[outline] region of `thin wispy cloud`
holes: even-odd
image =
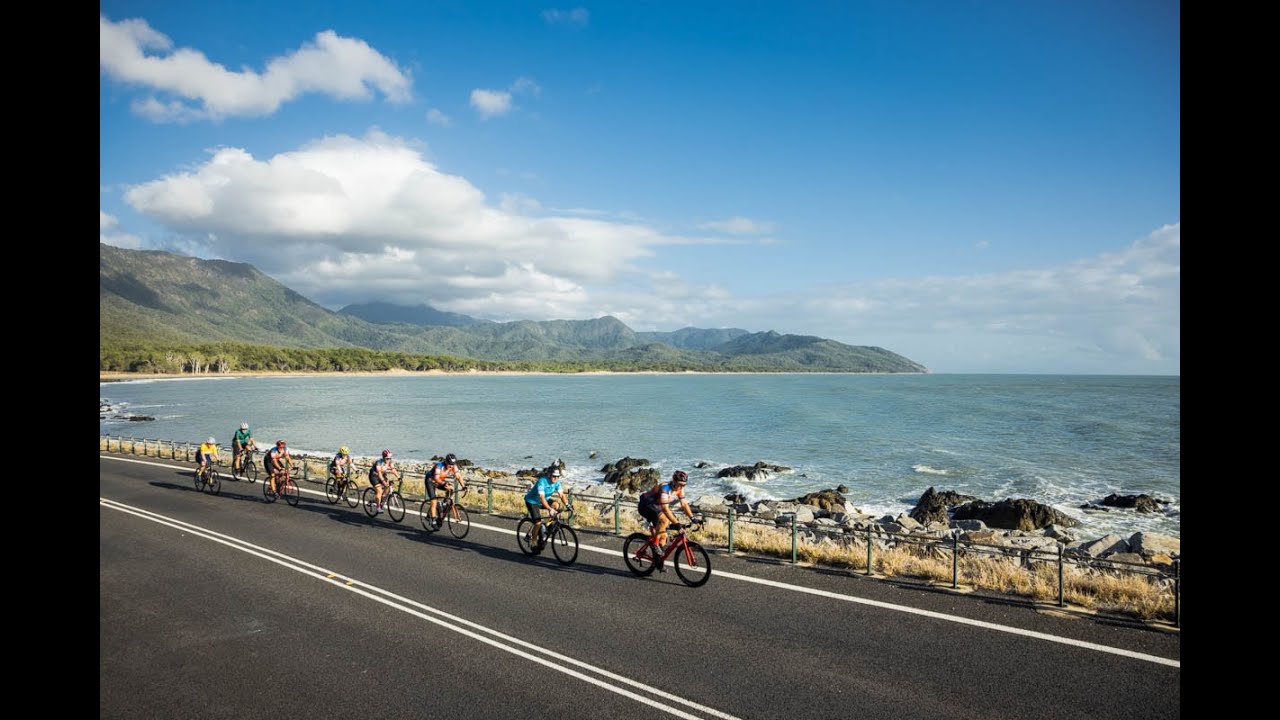
[[[435,125],[443,127],[448,127],[452,125],[452,120],[448,115],[436,108],[430,108],[426,114],[426,119],[429,124]]]
[[[774,229],[774,223],[755,220],[748,218],[736,216],[725,220],[711,221],[698,225],[702,229],[706,229],[729,234],[740,235],[756,235],[772,233]]]
[[[582,7],[577,7],[570,10],[552,9],[547,9],[542,11],[541,15],[545,23],[549,25],[569,25],[573,26],[584,27],[589,24],[590,14],[588,10]]]
[[[519,94],[537,97],[541,94],[541,87],[532,79],[525,77],[520,77],[515,80],[510,87],[504,90],[482,89],[478,88],[471,91],[470,98],[470,104],[480,115],[484,120],[508,114],[516,107],[513,101],[514,95]]]
[[[130,105],[136,113],[155,122],[188,122],[205,119],[216,120],[237,116],[265,116],[276,112],[281,105],[308,93],[318,93],[340,100],[370,100],[377,92],[393,103],[410,100],[412,80],[408,72],[361,40],[337,35],[332,29],[317,33],[313,40],[288,53],[269,60],[261,73],[250,69],[232,71],[206,57],[199,49],[174,48],[172,41],[140,18],[113,22],[100,13],[100,70],[114,80],[166,96],[137,98]]]

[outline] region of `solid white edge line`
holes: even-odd
[[[1173,667],[1180,668],[1180,661],[1143,653],[1055,635],[901,605],[764,579],[720,570],[716,572],[715,576],[833,599],[918,615],[931,618],[1068,645]],[[154,462],[100,455],[100,458],[185,470],[190,468]],[[622,551],[584,545],[579,546],[583,550],[622,557]],[[471,522],[473,528],[503,533],[513,533],[512,528],[500,528]],[[304,492],[323,497],[323,492],[300,488]]]
[[[100,497],[100,505],[105,507],[211,540],[242,552],[262,558],[286,568],[322,581],[334,587],[352,592],[525,659],[533,661],[554,670],[687,720],[702,720],[699,716],[660,703],[650,698],[613,685],[575,670],[563,667],[543,658],[503,644],[497,641],[401,604],[388,598],[380,597],[364,588],[395,597],[393,593],[357,580],[353,586],[336,579],[343,576],[334,572],[331,579],[324,570],[316,571],[304,566],[310,564],[273,551],[260,552],[252,543],[204,529],[185,522],[112,500]],[[683,704],[702,709],[727,720],[740,720],[734,716],[681,699]],[[613,673],[575,660],[575,664],[606,676]],[[437,609],[414,602],[414,604],[448,617],[455,617]],[[500,632],[466,621],[468,625],[479,627],[492,634],[502,636]],[[522,645],[535,648],[539,646],[519,640]],[[634,683],[641,687],[649,688],[642,684]]]

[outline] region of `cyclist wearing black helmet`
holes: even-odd
[[[376,500],[377,505],[374,514],[379,514],[385,510],[383,499],[384,494],[390,490],[390,479],[392,475],[399,481],[400,473],[393,460],[393,452],[389,449],[384,449],[379,459],[374,462],[369,471],[369,483],[375,488]]]
[[[461,488],[465,488],[467,484],[457,464],[456,454],[450,453],[444,457],[442,461],[434,464],[427,470],[424,480],[425,489],[431,498],[429,513],[431,517],[438,525],[440,520],[437,516],[439,498],[446,496],[450,488],[450,479],[456,479]]]
[[[641,494],[638,503],[638,511],[652,526],[650,536],[658,548],[662,547],[666,541],[665,531],[670,524],[676,523],[677,519],[670,507],[677,500],[686,516],[692,521],[694,515],[685,498],[684,490],[688,480],[688,474],[681,470],[675,470],[668,482],[657,484],[647,492]]]
[[[530,533],[539,533],[541,526],[541,514],[544,508],[550,517],[554,517],[558,510],[568,503],[560,483],[562,472],[558,461],[545,469],[524,497],[527,511],[533,522]],[[529,535],[530,547],[538,547],[541,543],[541,535]],[[552,496],[559,495],[559,500],[553,504]]]

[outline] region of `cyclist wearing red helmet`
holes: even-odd
[[[648,491],[640,495],[638,506],[639,513],[651,524],[651,539],[658,547],[662,547],[666,541],[665,531],[670,524],[676,523],[677,519],[669,506],[678,500],[682,510],[689,519],[693,520],[693,513],[685,498],[684,490],[688,480],[688,474],[681,470],[675,470],[668,482],[656,484]]]
[[[372,464],[369,473],[369,481],[375,489],[377,505],[375,515],[380,513],[385,509],[383,505],[383,494],[391,489],[389,476],[394,475],[396,479],[400,480],[400,474],[393,461],[393,452],[389,449],[384,449],[379,459]]]
[[[282,438],[276,442],[275,446],[269,449],[265,454],[263,462],[272,494],[278,492],[277,481],[283,481],[287,476],[291,459],[285,442]]]

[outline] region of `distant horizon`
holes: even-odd
[[[481,4],[319,5],[277,0],[264,17],[262,3],[140,5],[108,0],[100,4],[100,242],[248,263],[328,309],[375,300],[493,319],[616,317],[639,332],[671,332],[670,327],[770,329],[887,349],[946,371],[1019,372],[1029,366],[1067,374],[1180,374],[1180,3],[1117,2],[900,4],[576,3],[561,6],[504,0]]]

